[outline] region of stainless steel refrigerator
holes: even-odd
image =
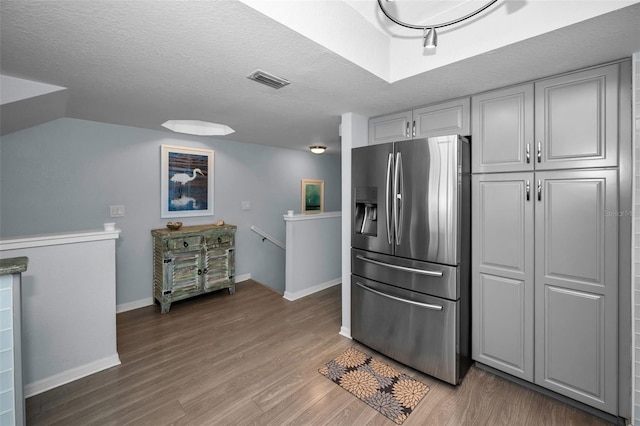
[[[352,152],[352,234],[351,333],[354,339],[402,363],[452,384],[458,384],[471,364],[470,353],[470,148],[466,138],[455,135],[354,148]]]

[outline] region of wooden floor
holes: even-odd
[[[168,314],[160,315],[158,306],[151,306],[117,315],[118,351],[123,364],[27,399],[27,425],[229,425],[233,424],[252,425],[394,425],[389,420],[317,372],[320,367],[349,347],[356,346],[427,384],[431,389],[403,425],[602,425],[605,421],[474,367],[457,388],[402,366],[338,334],[341,323],[340,285],[293,302],[285,301],[280,295],[252,280],[238,284],[236,295],[221,292],[174,304]]]

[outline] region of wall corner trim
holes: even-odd
[[[352,335],[351,337],[351,332],[350,328],[349,328],[342,326],[339,332],[339,334],[351,340],[353,340]]]

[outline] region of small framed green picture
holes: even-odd
[[[324,210],[324,180],[302,179],[301,188],[302,188],[301,195],[302,204],[301,207],[301,211],[303,214],[318,213],[322,213]]]

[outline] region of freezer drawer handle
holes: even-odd
[[[405,299],[387,294],[371,288],[359,282],[356,282],[356,285],[366,290],[381,296],[394,300],[413,305],[421,307],[428,309],[440,311],[443,310],[443,306],[423,303]]]
[[[382,266],[388,267],[393,269],[425,275],[433,276],[442,277],[443,273],[440,271],[432,271],[413,268],[395,265],[367,258],[361,255],[356,255],[356,258],[363,261]]]

